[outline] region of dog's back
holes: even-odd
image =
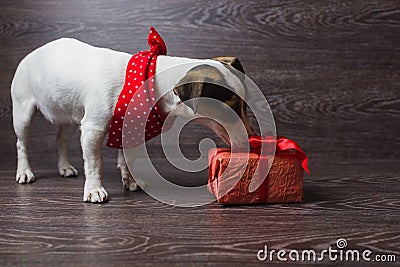
[[[102,48],[97,48],[74,39],[62,38],[49,43],[33,51],[22,60],[17,69],[11,86],[13,105],[34,105],[39,108],[45,117],[55,123],[79,123],[84,115],[83,105],[89,99],[98,98],[100,103],[104,104],[117,97],[124,78],[124,68],[131,55]]]

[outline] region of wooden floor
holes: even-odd
[[[395,0],[345,1],[135,1],[121,0],[59,1],[41,0],[23,1],[1,0],[0,6],[0,266],[71,266],[222,265],[245,265],[272,264],[257,261],[257,252],[266,245],[272,249],[321,250],[336,246],[336,239],[345,238],[350,249],[372,250],[374,254],[393,254],[400,261],[400,34],[400,2]],[[165,205],[140,192],[124,192],[115,167],[116,151],[105,148],[104,184],[113,199],[105,205],[83,204],[82,199],[83,187],[82,164],[78,132],[73,138],[71,145],[72,162],[79,167],[80,176],[76,178],[59,178],[56,171],[55,128],[41,116],[36,117],[31,132],[31,159],[37,182],[27,185],[18,185],[14,180],[16,163],[15,138],[12,127],[10,83],[19,61],[30,51],[47,42],[60,37],[73,37],[95,45],[133,53],[146,47],[146,36],[149,26],[155,26],[165,39],[170,55],[205,58],[221,55],[235,55],[240,58],[248,74],[262,89],[270,104],[276,120],[278,133],[298,141],[310,157],[311,176],[305,179],[305,204],[222,207],[215,203],[197,208],[178,208]],[[216,136],[201,127],[190,126],[182,147],[187,156],[196,156],[197,143],[204,136]],[[169,166],[160,155],[158,146],[154,145],[149,150],[160,168],[171,177],[180,178],[181,174]],[[196,179],[207,179],[207,172],[198,173]],[[390,266],[394,264],[372,262],[371,266]],[[347,262],[352,267],[361,263]],[[297,267],[307,262],[295,262]],[[318,264],[334,264],[327,261]]]

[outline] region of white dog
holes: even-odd
[[[22,60],[16,71],[11,88],[13,107],[13,123],[17,139],[17,148],[18,160],[16,180],[20,184],[34,182],[34,177],[28,158],[28,137],[31,118],[38,108],[46,118],[59,127],[57,138],[59,174],[63,176],[75,176],[79,173],[71,164],[68,158],[68,141],[79,125],[81,130],[81,144],[83,153],[85,177],[86,177],[83,200],[87,202],[106,202],[109,196],[102,184],[102,151],[103,141],[108,131],[113,110],[124,82],[126,67],[132,55],[103,48],[98,48],[73,39],[64,38],[49,43],[33,51]],[[221,100],[234,109],[241,119],[249,135],[255,134],[246,115],[246,106],[243,100],[234,93],[224,88],[213,85],[213,79],[221,79],[240,95],[244,95],[245,88],[241,79],[231,68],[235,68],[243,72],[240,62],[235,57],[222,57],[206,60],[164,56],[158,56],[156,67],[156,73],[177,65],[189,62],[198,67],[194,72],[192,67],[176,73],[164,80],[156,79],[156,95],[162,95],[160,108],[166,114],[173,110],[178,104],[192,97],[206,96]],[[121,150],[118,157],[118,166],[121,171],[124,188],[135,191],[138,187],[128,170]],[[229,145],[230,141],[225,128],[211,120],[199,119],[198,122],[209,127]],[[200,84],[177,85],[189,75],[196,76],[205,82]],[[182,116],[193,116],[196,110],[192,106],[179,105],[183,108],[176,113]]]

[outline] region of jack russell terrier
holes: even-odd
[[[229,137],[226,128],[243,124],[249,136],[256,134],[246,114],[246,104],[239,95],[245,96],[244,75],[237,75],[244,72],[241,64],[236,57],[219,57],[212,59],[194,59],[166,56],[166,48],[164,42],[154,28],[151,28],[148,39],[150,50],[133,55],[108,49],[94,47],[74,39],[63,38],[46,44],[30,53],[20,62],[12,82],[11,91],[13,106],[13,124],[17,139],[16,147],[18,159],[16,181],[21,184],[34,182],[35,179],[28,160],[28,139],[30,122],[35,112],[38,108],[47,119],[58,126],[57,142],[58,152],[58,168],[61,176],[77,176],[78,171],[70,162],[68,156],[68,141],[79,125],[81,130],[81,144],[84,162],[85,181],[83,201],[88,202],[100,203],[108,201],[109,197],[102,184],[102,148],[104,139],[108,132],[107,146],[121,148],[121,125],[126,110],[119,108],[126,106],[130,97],[122,92],[132,93],[132,85],[136,88],[154,75],[152,92],[153,96],[148,93],[143,97],[152,98],[162,96],[151,112],[158,108],[154,118],[162,118],[179,106],[174,112],[176,116],[192,117],[199,111],[196,102],[189,101],[187,105],[184,101],[201,97],[213,98],[222,102],[232,109],[240,118],[223,126],[211,119],[199,118],[193,120],[210,128],[228,145],[235,142],[242,143],[246,140],[236,140]],[[120,169],[124,188],[131,191],[139,190],[139,187],[129,171],[121,149],[118,155],[118,168]],[[167,69],[182,64],[188,68],[180,68],[167,78],[155,75]],[[236,91],[234,92],[216,84],[225,84]],[[184,83],[194,79],[201,82]],[[147,67],[143,60],[147,61]]]

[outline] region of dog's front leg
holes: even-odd
[[[83,200],[86,202],[91,202],[100,203],[108,201],[108,194],[104,188],[102,184],[102,171],[103,163],[102,150],[102,146],[105,134],[105,131],[98,130],[82,125],[81,130],[81,144],[83,153],[84,165],[85,177],[86,179],[84,189],[84,195]]]

